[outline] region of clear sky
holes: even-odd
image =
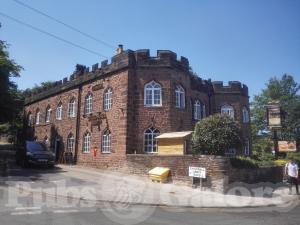
[[[284,73],[290,73],[300,84],[300,0],[173,0],[132,0],[128,1],[112,0],[19,0],[54,17],[114,46],[120,43],[124,45],[125,49],[150,49],[151,54],[155,55],[157,49],[168,49],[188,58],[192,67],[202,78],[222,81],[237,80],[248,85],[251,96],[258,94],[270,77],[275,76],[279,77]],[[16,81],[20,88],[24,89],[48,80],[59,80],[71,74],[77,63],[90,66],[105,59],[100,56],[95,55],[23,26],[0,15],[0,21],[2,25],[0,32],[0,39],[7,41],[10,45],[9,51],[12,58],[25,68],[21,75]],[[0,11],[8,15],[53,34],[99,53],[110,58],[115,53],[114,49],[87,38],[18,4],[12,0],[0,0]]]

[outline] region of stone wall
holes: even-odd
[[[207,178],[203,180],[202,186],[218,192],[223,192],[234,183],[238,182],[242,182],[246,184],[255,184],[263,182],[279,183],[282,182],[283,174],[283,168],[279,166],[275,167],[267,167],[252,169],[240,169],[232,167],[229,158],[219,156],[197,155],[185,155],[181,156],[171,155],[162,156],[145,154],[128,154],[125,156],[117,156],[113,158],[110,157],[90,158],[90,160],[81,161],[79,162],[81,166],[93,167],[103,169],[144,176],[148,176],[148,172],[155,167],[165,167],[170,168],[169,182],[177,184],[183,184],[189,186],[193,185],[193,178],[189,177],[188,170],[189,166],[203,167],[206,168]]]
[[[178,156],[172,155],[168,156],[148,155],[137,155],[127,155],[126,160],[127,158],[126,168],[130,173],[137,174],[147,175],[150,170],[157,166],[162,167],[166,167],[170,168],[171,172],[170,177],[170,181],[173,181],[175,183],[183,183],[187,185],[192,185],[193,178],[188,176],[188,170],[189,166],[204,167],[207,171],[207,178],[204,180],[203,185],[212,189],[216,191],[222,191],[223,187],[219,183],[226,185],[226,178],[227,168],[230,167],[230,162],[227,158],[215,156],[196,156],[190,155]]]
[[[101,169],[105,169],[143,176],[147,176],[149,171],[155,167],[166,167],[170,168],[171,172],[169,179],[170,182],[183,184],[191,186],[193,182],[193,178],[188,176],[188,170],[189,166],[204,167],[207,171],[207,178],[203,180],[203,186],[216,191],[223,191],[227,184],[227,176],[228,170],[231,166],[228,158],[216,156],[195,156],[191,155],[177,156],[173,155],[165,156],[138,154],[129,154],[124,157],[117,157],[113,158],[105,157],[97,158],[83,161],[79,161],[80,166],[84,166],[93,167]]]
[[[282,166],[275,166],[271,167],[262,167],[254,169],[235,169],[231,170],[229,174],[229,178],[228,182],[230,183],[239,182],[243,182],[249,184],[253,184],[263,182],[279,183],[282,182],[283,178],[283,173],[284,171]]]

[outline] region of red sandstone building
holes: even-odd
[[[193,130],[195,124],[204,117],[217,113],[226,113],[239,122],[242,129],[243,148],[238,150],[230,149],[226,154],[250,154],[250,127],[248,87],[236,81],[229,82],[229,86],[224,86],[222,82],[213,82],[196,77],[190,73],[188,58],[182,57],[178,60],[176,54],[170,51],[162,50],[157,50],[157,56],[153,57],[149,56],[149,50],[125,51],[120,46],[118,53],[112,57],[110,65],[107,60],[102,62],[100,68],[96,63],[90,72],[85,66],[77,65],[75,72],[69,77],[55,83],[52,87],[30,95],[25,99],[25,110],[27,121],[27,135],[40,141],[46,141],[56,152],[58,162],[65,162],[67,155],[78,164],[98,164],[102,167],[107,167],[111,164],[124,159],[126,154],[137,153],[155,153],[157,149],[155,137],[160,134],[168,132]]]

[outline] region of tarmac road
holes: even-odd
[[[272,207],[268,208],[247,208],[233,209],[229,208],[225,209],[216,208],[206,209],[160,207],[136,205],[109,203],[102,202],[91,205],[83,200],[81,200],[72,206],[65,204],[58,204],[51,206],[43,204],[43,196],[39,196],[34,202],[31,195],[25,195],[17,200],[19,205],[8,205],[6,187],[3,182],[0,185],[0,225],[96,225],[101,224],[105,225],[116,224],[157,224],[161,225],[165,224],[180,225],[208,225],[212,224],[229,225],[239,224],[248,225],[300,225],[300,207],[299,205],[285,212],[276,210],[274,212]],[[25,169],[27,170],[12,170],[10,179],[14,179],[14,177],[28,179],[33,183],[37,180],[49,179],[49,177],[58,178],[65,176],[64,173],[58,170],[48,171],[50,170]],[[80,184],[82,180],[71,180],[72,184],[76,183]],[[71,199],[63,199],[67,201]]]
[[[201,209],[177,209],[156,207],[152,213],[143,218],[126,217],[126,209],[121,206],[118,209],[118,215],[115,214],[114,209],[109,209],[105,206],[98,205],[94,208],[86,209],[82,211],[76,208],[47,210],[47,209],[25,207],[23,208],[16,208],[12,210],[0,213],[0,224],[7,225],[91,225],[101,224],[105,225],[116,224],[154,224],[161,225],[165,224],[180,225],[218,225],[232,225],[236,224],[251,225],[255,224],[258,225],[300,225],[300,218],[299,214],[300,210],[299,206],[295,208],[291,211],[282,213],[278,212],[263,211],[259,212],[251,212],[251,209],[244,208],[241,210],[235,210],[223,211],[219,209],[199,210]],[[134,210],[137,214],[140,211],[149,210],[149,207],[145,210],[143,206],[140,206]]]

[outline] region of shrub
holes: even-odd
[[[274,160],[274,155],[272,153],[262,152],[262,153],[259,158],[256,159],[257,162],[259,166],[273,166],[275,165]]]
[[[288,161],[287,159],[277,159],[279,160],[275,160],[274,163],[276,165],[281,166],[285,165]]]
[[[231,158],[230,159],[231,165],[235,168],[243,168],[247,169],[252,168],[250,169],[257,168],[258,168],[258,164],[257,161],[254,160],[249,157],[239,156]]]
[[[300,166],[300,152],[290,152],[288,153],[287,154],[286,160],[287,158],[287,160],[291,157],[295,159],[297,161],[299,166]]]
[[[3,134],[8,134],[10,129],[10,125],[7,123],[3,123],[5,124],[0,124],[0,135]]]
[[[194,133],[193,134],[192,142],[193,146],[193,150],[198,153],[217,155],[224,155],[224,150],[231,148],[239,148],[241,144],[240,135],[240,129],[236,121],[225,115],[216,114],[203,119],[196,124]]]

